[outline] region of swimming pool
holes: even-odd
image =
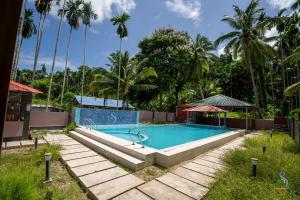
[[[145,130],[146,134],[141,134],[140,139],[144,140],[144,145],[150,147],[154,148],[159,150],[194,141],[201,139],[206,138],[224,133],[233,130],[223,127],[201,125],[173,124],[175,125],[127,125],[121,126],[123,125],[97,127],[96,130],[110,135],[124,139],[130,141],[134,140],[137,141],[138,139],[136,134],[136,130]],[[128,135],[129,131],[133,132],[132,134]]]

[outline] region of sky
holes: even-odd
[[[221,35],[230,31],[230,27],[220,19],[225,15],[234,15],[232,5],[237,5],[243,9],[249,4],[250,0],[84,0],[91,1],[94,9],[98,16],[97,20],[93,22],[88,32],[87,55],[87,65],[93,67],[104,67],[108,62],[107,56],[111,53],[117,51],[119,47],[119,38],[116,32],[116,28],[110,21],[111,17],[115,16],[123,12],[127,12],[131,17],[127,24],[129,35],[123,42],[123,50],[127,50],[131,55],[139,51],[137,45],[143,38],[150,35],[157,29],[168,26],[181,31],[187,31],[193,38],[198,34],[205,36],[213,41]],[[41,64],[45,64],[49,73],[51,67],[59,21],[57,14],[58,7],[55,5],[46,20],[45,26],[45,30],[42,41],[38,64],[38,69],[41,69]],[[80,29],[72,32],[70,55],[68,66],[75,71],[83,62],[84,28],[81,24]],[[20,56],[19,69],[32,69],[34,53],[36,41],[36,35],[31,38],[23,41]],[[60,39],[55,68],[55,71],[64,69],[68,38],[70,27],[64,20],[62,27],[62,31]],[[279,9],[288,7],[292,4],[294,0],[261,0],[261,7],[265,8],[267,14],[271,16],[276,15]],[[30,8],[34,9],[34,0],[27,0],[26,8]],[[272,29],[266,33],[269,37],[276,34],[276,29]],[[36,11],[34,18],[37,27],[38,25],[39,17]],[[222,44],[216,53],[222,53],[223,48]]]

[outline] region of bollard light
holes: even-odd
[[[51,182],[52,180],[50,172],[50,163],[52,155],[52,153],[45,153],[44,155],[46,163],[45,164],[45,183]]]
[[[265,155],[266,149],[266,143],[263,143],[262,147],[263,155]]]
[[[252,164],[252,174],[255,178],[256,177],[257,165],[257,163],[258,159],[256,158],[251,158]]]
[[[34,146],[35,149],[37,149],[38,143],[38,137],[35,137]]]

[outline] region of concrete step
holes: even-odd
[[[112,160],[132,170],[136,171],[142,169],[144,166],[145,162],[141,160],[124,153],[92,139],[83,135],[80,133],[73,131],[72,131],[70,135],[70,136],[76,140],[92,149],[111,160]]]
[[[139,159],[147,162],[151,164],[154,162],[154,158],[153,154],[154,152],[152,148],[146,147],[143,148],[142,145],[134,143],[133,145],[131,141],[126,141],[123,139],[118,138],[104,133],[96,132],[95,131],[83,128],[76,128],[75,131],[83,135],[99,142],[105,145],[113,148],[124,153],[132,156]]]

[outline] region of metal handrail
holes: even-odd
[[[130,128],[128,132],[129,138],[133,143],[131,144],[134,145],[135,145],[135,142],[131,135],[131,131],[135,131],[138,129],[136,128]]]
[[[89,129],[92,129],[93,128],[93,126],[96,126],[96,123],[92,119],[86,118],[86,119],[84,119],[85,121],[89,123],[89,126],[88,127]],[[92,127],[92,128],[91,128]]]
[[[138,138],[140,143],[142,144],[142,148],[145,148],[144,142],[141,138],[140,140],[141,137],[139,136],[142,134],[148,137],[149,143],[150,148],[152,144],[151,138],[150,138],[148,133],[144,130],[142,129],[141,131],[140,129],[137,135],[137,139]]]

